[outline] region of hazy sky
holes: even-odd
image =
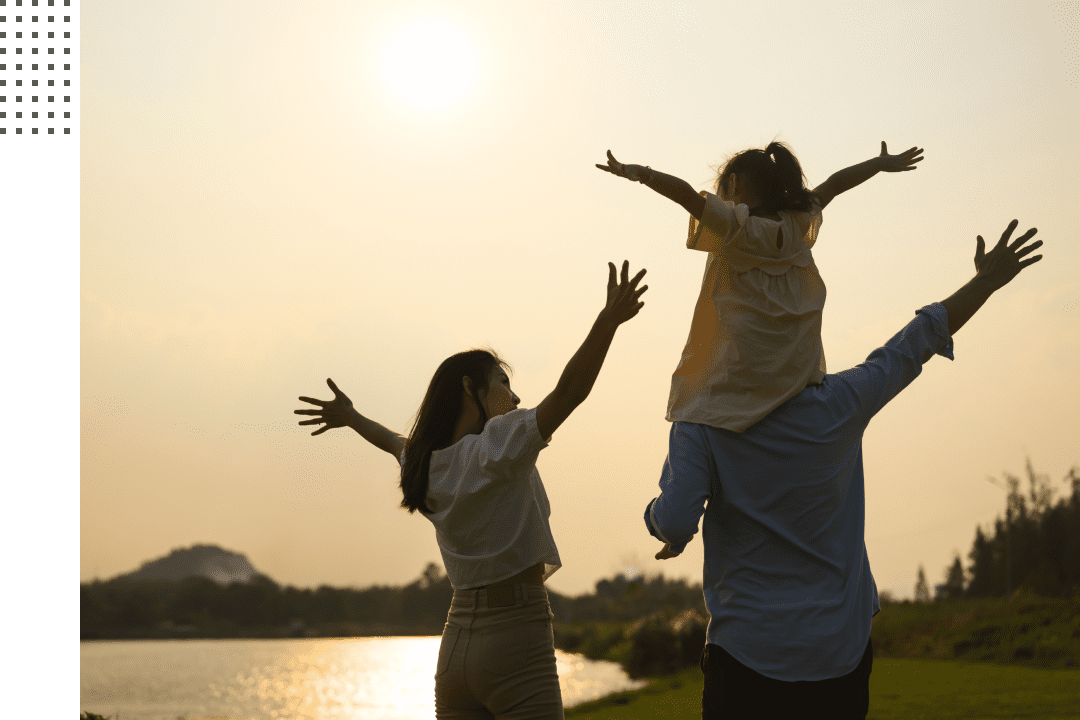
[[[867,548],[879,589],[910,597],[920,562],[935,583],[958,550],[966,562],[976,526],[1001,513],[1005,495],[985,478],[1024,473],[1025,456],[1061,490],[1068,469],[1079,464],[1080,286],[1077,224],[1080,181],[1080,2],[601,3],[101,0],[81,15],[81,579],[109,578],[182,546],[210,542],[241,553],[279,583],[313,587],[408,583],[440,556],[429,521],[398,509],[397,462],[345,428],[314,437],[297,425],[298,394],[326,398],[331,376],[363,413],[404,434],[439,361],[460,350],[488,343],[514,364],[513,386],[528,408],[550,391],[603,304],[608,260],[648,268],[646,307],[619,331],[593,393],[558,432],[537,463],[552,503],[551,526],[564,563],[548,587],[573,595],[626,568],[701,581],[700,537],[678,559],[661,562],[641,519],[666,455],[668,383],[686,338],[706,256],[685,249],[686,212],[648,189],[595,170],[609,147],[621,161],[651,165],[704,189],[727,154],[781,139],[796,151],[812,188],[837,170],[889,150],[925,147],[925,159],[913,173],[879,175],[829,205],[814,256],[828,289],[822,336],[830,372],[854,366],[909,321],[917,307],[943,299],[972,276],[976,234],[994,243],[1010,220],[1038,228],[1045,258],[995,297],[956,337],[955,362],[935,357],[920,378],[875,418],[864,438]],[[435,93],[460,82],[466,87],[446,102]]]

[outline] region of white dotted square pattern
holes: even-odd
[[[71,175],[0,175],[0,216],[20,215],[57,215],[57,209],[62,209],[64,215],[71,215],[71,205],[44,204],[42,200],[56,201],[56,193],[51,191],[40,193],[36,190],[15,190],[9,195],[9,184],[28,184],[32,187],[39,182],[71,182]],[[0,142],[0,168],[15,167],[19,168],[52,167],[59,165],[70,168],[72,157],[55,156],[63,146],[63,152],[71,153],[71,142],[42,144],[35,142],[15,142],[11,144]],[[32,236],[26,236],[23,222],[0,222],[0,247],[71,247],[71,237],[35,237],[40,231],[38,222],[26,223]],[[56,231],[56,223],[46,223],[46,233],[51,234]],[[71,222],[63,222],[65,235],[71,232]],[[71,191],[64,191],[64,199],[71,201]],[[55,157],[43,157],[46,149]]]

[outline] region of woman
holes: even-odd
[[[554,390],[534,409],[518,409],[520,399],[512,392],[503,360],[487,350],[464,351],[445,360],[434,374],[408,439],[357,413],[349,399],[328,379],[334,400],[299,399],[320,408],[296,410],[296,414],[316,416],[300,425],[322,424],[313,436],[335,427],[351,427],[371,443],[397,457],[401,465],[402,508],[419,511],[434,524],[443,560],[454,594],[439,652],[435,693],[437,718],[563,718],[563,711],[555,660],[550,608],[543,582],[562,565],[549,526],[550,505],[534,463],[551,436],[591,391],[618,326],[637,315],[646,286],[636,288],[646,270],[628,279],[628,262],[624,262],[618,283],[615,266],[609,263],[607,301],[582,345],[568,363]]]

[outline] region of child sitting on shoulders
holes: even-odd
[[[811,253],[821,224],[821,211],[834,197],[879,173],[913,170],[923,151],[914,147],[899,155],[889,155],[884,141],[879,156],[837,172],[812,191],[805,187],[801,166],[787,145],[773,141],[763,150],[751,149],[731,156],[718,175],[714,192],[696,192],[687,182],[644,166],[622,164],[608,151],[608,164],[595,167],[647,186],[684,207],[691,215],[686,247],[708,253],[702,286],[693,316],[689,337],[672,379],[666,420],[697,423],[741,433],[810,384],[819,384],[827,371],[821,340],[821,320],[826,290]]]

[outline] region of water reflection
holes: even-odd
[[[81,710],[115,716],[119,720],[167,720],[223,717],[256,720],[349,720],[360,717],[376,720],[410,720],[434,717],[434,671],[440,639],[436,637],[276,640],[95,642],[81,644]],[[557,661],[564,702],[569,706],[642,684],[630,681],[618,665],[592,661],[557,651]]]

